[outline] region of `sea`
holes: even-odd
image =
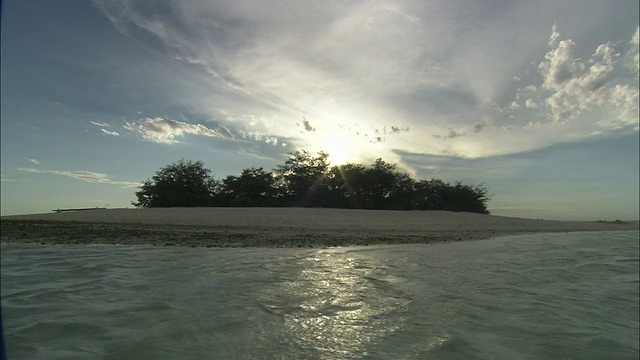
[[[1,308],[8,359],[635,359],[639,358],[639,231],[632,231],[537,234],[500,237],[488,240],[418,245],[392,245],[306,249],[288,248],[234,248],[230,249],[136,246],[1,244]]]

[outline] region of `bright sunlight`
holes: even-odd
[[[350,160],[353,155],[355,140],[347,134],[331,132],[321,136],[322,149],[329,154],[328,160],[335,165],[345,164]]]

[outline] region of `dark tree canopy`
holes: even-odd
[[[401,210],[441,210],[474,212],[488,214],[487,202],[491,199],[484,185],[472,186],[457,182],[450,184],[438,179],[417,180],[397,170],[396,166],[379,159],[369,166],[350,163],[337,166],[330,166],[327,153],[321,152],[314,156],[306,150],[290,153],[286,161],[272,172],[265,171],[262,167],[245,169],[237,176],[230,175],[218,183],[201,161],[193,162],[183,160],[163,168],[150,180],[145,181],[136,195],[139,201],[133,204],[139,207],[206,206],[293,206]]]
[[[196,162],[186,161],[183,159],[176,163],[168,165],[160,169],[151,179],[147,179],[141,187],[141,190],[135,193],[138,201],[133,203],[136,207],[194,207],[211,206],[216,183],[210,174],[211,170],[204,168],[204,164],[201,160]]]
[[[290,205],[311,206],[315,205],[317,201],[318,190],[325,175],[329,167],[328,154],[324,152],[319,152],[317,156],[313,156],[306,150],[290,153],[284,165],[279,165],[276,171],[281,189],[284,190],[282,195],[285,197],[285,202]]]
[[[350,163],[332,167],[326,179],[324,188],[327,194],[322,198],[328,201],[323,206],[332,207],[361,208],[368,209],[412,209],[412,194],[414,180],[407,175],[397,171],[396,166],[385,162],[381,159],[377,159],[369,168],[359,164]]]
[[[229,206],[269,206],[276,195],[275,180],[273,173],[264,171],[262,167],[258,168],[254,168],[244,169],[239,176],[229,176],[222,181],[222,185],[218,196],[221,202]]]

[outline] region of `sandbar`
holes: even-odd
[[[639,230],[638,221],[623,222],[579,221],[556,221],[516,218],[472,213],[440,211],[398,211],[310,208],[218,208],[101,209],[29,215],[4,216],[0,218],[1,241],[7,243],[74,244],[108,244],[217,247],[316,247],[381,244],[424,243],[485,239],[505,235],[545,232]]]

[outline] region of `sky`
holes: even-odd
[[[244,168],[261,167],[271,171],[295,150],[327,151],[333,164],[348,162],[370,164],[379,157],[420,180],[433,178],[486,186],[492,196],[488,209],[495,215],[562,220],[639,219],[638,0],[616,0],[360,1],[71,0],[67,1],[7,0],[3,1],[1,31],[1,215],[49,212],[59,208],[93,207],[130,208],[138,186],[162,167],[182,159],[203,161],[217,179],[239,174]]]

